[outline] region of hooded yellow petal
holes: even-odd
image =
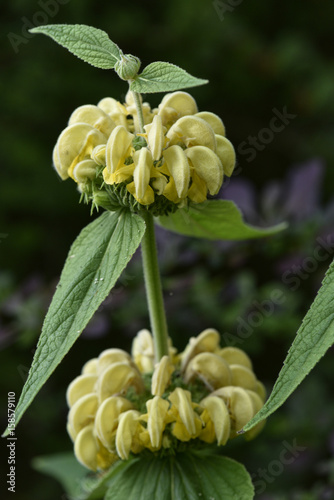
[[[180,91],[176,91],[178,92],[169,93],[165,95],[160,104],[158,109],[158,113],[161,117],[164,124],[168,124],[176,121],[181,117],[188,115],[193,115],[198,111],[196,102],[192,96],[186,92]]]
[[[190,360],[196,355],[202,352],[213,352],[217,350],[219,343],[220,338],[219,333],[215,330],[209,328],[200,333],[197,337],[191,337],[184,351],[181,355],[182,362],[181,363],[181,370],[185,370],[186,367]]]
[[[130,147],[134,136],[129,132],[122,126],[117,126],[113,131],[108,140],[106,147],[106,163],[107,169],[109,173],[113,173],[121,166],[122,166],[127,156],[130,152]]]
[[[217,155],[209,148],[202,146],[195,146],[185,150],[185,153],[195,170],[198,176],[204,180],[211,195],[217,194],[223,182],[223,167],[221,162]]]
[[[177,193],[179,198],[181,199],[186,197],[189,186],[190,178],[190,169],[188,161],[184,151],[180,146],[175,145],[168,148],[163,152],[163,156],[167,165],[169,171],[174,180]]]
[[[158,396],[162,396],[166,389],[170,381],[171,376],[175,369],[175,368],[171,362],[169,356],[166,355],[161,358],[160,362],[156,365],[152,376],[151,387],[151,391],[153,395]]]
[[[84,105],[79,107],[74,111],[70,117],[69,121],[69,125],[76,123],[87,123],[91,125],[95,128],[99,130],[103,133],[108,137],[116,125],[110,117],[100,108],[96,106],[92,105]]]
[[[230,364],[230,368],[232,375],[232,380],[231,385],[236,386],[243,387],[241,388],[252,390],[256,390],[257,384],[257,380],[255,375],[252,370],[241,365],[235,364]]]
[[[230,435],[230,418],[228,410],[226,405],[224,401],[218,397],[210,396],[201,401],[200,406],[205,409],[209,418],[213,424],[215,436],[217,440],[217,445],[225,445]],[[209,442],[213,442],[212,440],[208,441],[204,438],[212,439],[212,436],[204,429],[199,437],[203,440]],[[207,417],[206,419],[206,423],[209,424]]]
[[[104,446],[109,449],[113,448],[114,446],[116,430],[118,425],[118,421],[120,414],[131,409],[133,407],[130,401],[122,397],[117,396],[113,396],[106,399],[100,406],[96,414],[95,421],[95,431]]]
[[[198,431],[196,424],[196,419],[198,419],[193,409],[191,398],[191,393],[181,388],[177,388],[167,397],[174,407],[174,412],[176,409],[179,421],[183,424],[190,436],[195,437]],[[173,407],[172,410],[173,413]]]
[[[94,433],[94,429],[93,425],[89,425],[80,431],[75,441],[74,452],[79,462],[84,466],[94,471],[109,468],[118,458],[117,454],[108,452],[99,442]]]
[[[168,401],[161,398],[158,396],[156,396],[152,399],[147,401],[146,403],[148,414],[147,424],[147,428],[150,438],[152,448],[158,449],[161,448],[162,440],[162,436],[168,419],[167,412],[168,414],[169,405]]]
[[[72,406],[68,415],[68,422],[71,429],[74,437],[78,434],[81,429],[93,422],[98,408],[98,399],[96,393],[91,393],[83,396],[75,402],[73,406]]]
[[[160,160],[165,143],[164,126],[163,128],[161,117],[157,114],[153,119],[152,123],[147,125],[144,127],[147,133],[147,143],[150,150],[152,154],[153,161],[157,161]]]
[[[220,387],[230,385],[232,378],[229,366],[221,357],[213,353],[204,352],[196,355],[188,364],[184,376],[184,381],[188,384],[198,379],[202,381],[208,389],[212,391]]]
[[[212,129],[203,119],[193,116],[186,116],[179,119],[169,130],[166,137],[170,140],[170,145],[179,144],[184,144],[187,148],[199,145],[207,147],[215,152],[216,148],[216,140],[215,135]]]
[[[72,381],[68,387],[66,394],[66,398],[68,406],[71,407],[83,396],[94,392],[95,386],[97,379],[97,375],[91,374],[85,374],[77,377]]]
[[[231,437],[235,437],[238,431],[242,429],[251,419],[255,415],[253,401],[248,391],[240,387],[228,386],[227,387],[223,387],[212,393],[212,396],[217,396],[222,398],[227,406],[231,414]]]
[[[132,360],[130,355],[125,351],[121,349],[113,348],[105,350],[99,355],[97,366],[97,372],[99,376],[103,371],[114,363],[123,362],[130,364],[132,364]]]
[[[116,125],[121,125],[127,128],[127,120],[126,118],[128,113],[126,107],[118,101],[112,98],[108,97],[100,100],[97,106],[103,110],[113,120]]]
[[[201,118],[209,124],[215,134],[219,134],[220,135],[225,136],[225,127],[220,117],[217,115],[211,112],[203,111],[204,112],[195,113],[197,117]]]
[[[81,371],[82,374],[97,374],[97,365],[98,359],[96,358],[92,358],[92,359],[87,361],[84,365]]]
[[[134,338],[132,344],[132,348],[131,353],[134,360],[140,372],[145,373],[149,373],[153,371],[154,367],[154,349],[153,338],[150,332],[146,329],[141,329]]]
[[[138,393],[144,389],[143,381],[139,372],[135,367],[131,366],[126,362],[117,362],[119,363],[114,363],[103,371],[98,380],[97,387],[98,394],[100,403],[111,396],[125,393],[130,386],[133,386]]]
[[[252,370],[252,363],[248,355],[242,350],[236,347],[229,346],[221,349],[217,350],[216,354],[217,354],[227,361],[230,364],[236,364],[244,366],[249,369]]]
[[[129,410],[125,412],[120,414],[119,418],[119,422],[116,434],[116,446],[117,452],[121,459],[126,460],[130,457],[129,456],[135,435],[138,431],[140,414],[137,410]]]
[[[232,175],[236,162],[236,156],[234,148],[231,142],[227,138],[220,135],[216,135],[216,142],[217,146],[216,153],[218,157],[219,157],[223,167],[224,174],[230,177]]]
[[[135,188],[136,197],[139,199],[143,199],[144,197],[150,181],[150,173],[153,166],[153,160],[151,152],[146,148],[144,147],[137,151],[133,155],[133,159],[135,166],[133,176]]]
[[[188,198],[195,203],[200,203],[204,202],[207,198],[208,189],[207,186],[206,182],[194,171],[193,171],[191,176],[192,180],[192,182],[187,194]]]
[[[174,203],[179,203],[181,200],[178,195],[174,179],[175,178],[171,177],[170,178],[163,191],[163,194],[166,198]]]

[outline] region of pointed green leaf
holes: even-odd
[[[62,272],[58,286],[45,319],[31,368],[16,409],[16,424],[20,420],[23,414],[46,381],[77,339],[99,306],[109,293],[128,262],[140,243],[145,231],[145,224],[141,217],[124,210],[119,212],[105,212],[85,228],[82,231],[72,246]]]
[[[144,93],[167,92],[202,85],[208,83],[208,80],[205,80],[194,77],[178,66],[165,62],[154,62],[146,67],[141,74],[139,74],[131,84],[130,89],[136,92]]]
[[[115,43],[111,41],[107,33],[99,29],[90,26],[77,24],[73,25],[67,24],[57,24],[53,25],[47,25],[36,27],[30,30],[31,33],[41,33],[50,37],[79,58],[96,67],[103,69],[110,69],[114,67],[117,61],[121,59],[120,54],[120,49]]]
[[[232,201],[226,200],[210,200],[200,204],[191,204],[186,208],[177,210],[176,212],[167,216],[161,216],[156,220],[160,225],[167,229],[184,235],[215,240],[221,239],[228,240],[237,240],[262,237],[274,234],[286,228],[288,226],[284,223],[268,228],[258,228],[247,224],[243,221],[241,213],[236,205]]]
[[[245,431],[254,427],[257,423],[271,415],[276,409],[280,407],[308,374],[329,348],[334,342],[334,261],[328,270],[317,296],[302,323],[291,346],[270,396],[265,405],[245,427]]]
[[[254,489],[249,475],[243,466],[231,459],[217,455],[211,455],[190,452],[164,458],[142,458],[132,464],[111,479],[105,500],[144,500],[148,499],[171,500],[181,500],[216,499],[225,498],[231,500],[252,500],[254,496]]]

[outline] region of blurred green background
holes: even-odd
[[[44,36],[31,36],[26,30],[36,24],[82,23],[105,29],[124,52],[140,56],[143,66],[158,59],[175,63],[194,75],[211,80],[208,85],[191,90],[201,110],[213,111],[224,119],[228,136],[238,150],[238,168],[220,195],[238,201],[249,221],[263,226],[287,218],[291,227],[283,234],[267,240],[234,244],[211,243],[158,233],[161,263],[171,335],[176,346],[182,349],[188,339],[210,325],[221,331],[223,340],[242,347],[251,354],[258,377],[263,380],[270,391],[300,323],[314,297],[333,253],[328,249],[326,259],[311,264],[319,237],[331,244],[334,215],[332,192],[334,181],[334,94],[333,27],[334,5],[332,0],[294,2],[253,0],[242,2],[188,0],[105,2],[89,0],[13,0],[2,5],[1,80],[1,137],[2,147],[0,195],[0,345],[2,428],[7,424],[5,412],[8,390],[19,394],[27,374],[43,320],[71,242],[91,219],[87,206],[78,204],[79,196],[72,181],[61,182],[52,167],[51,150],[74,108],[85,103],[94,104],[107,95],[124,101],[126,86],[113,72],[93,69]],[[65,429],[67,411],[64,397],[67,384],[77,375],[85,361],[111,345],[130,349],[132,338],[140,328],[148,327],[139,256],[137,254],[104,305],[30,408],[17,429],[17,499],[49,500],[66,498],[57,482],[34,471],[30,464],[34,456],[70,450],[72,446]],[[259,486],[256,499],[267,500],[334,499],[334,402],[331,394],[333,355],[331,350],[282,409],[269,420],[263,433],[252,443],[236,442],[225,451],[246,464],[255,481],[280,455],[285,442],[296,442],[307,449],[279,473],[268,473],[263,492]],[[273,290],[280,290],[285,300],[265,315],[241,345],[235,337],[240,318],[246,321],[261,303],[269,299]],[[291,116],[280,132],[269,131],[274,115],[286,111]],[[161,93],[144,97],[155,107],[161,101]],[[5,442],[1,443],[2,470],[7,471]]]

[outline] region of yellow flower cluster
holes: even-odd
[[[234,347],[220,348],[218,331],[207,329],[195,338],[191,338],[184,352],[177,354],[176,350],[170,345],[169,356],[164,356],[155,366],[152,335],[146,330],[139,331],[133,343],[132,356],[120,349],[109,349],[85,364],[80,375],[67,388],[67,401],[70,408],[68,419],[68,432],[74,443],[75,456],[84,466],[94,471],[107,468],[118,459],[127,460],[131,452],[137,454],[146,449],[155,452],[161,449],[176,448],[178,443],[201,441],[223,445],[237,434],[264,404],[265,390],[254,374],[250,359],[244,351]],[[249,439],[255,436],[262,427],[262,423],[244,435]]]
[[[235,165],[235,152],[231,143],[225,136],[225,128],[220,118],[212,112],[199,112],[195,100],[188,93],[179,91],[165,95],[157,109],[152,110],[147,102],[142,104],[145,132],[140,132],[139,121],[132,93],[128,93],[124,105],[112,98],[104,98],[96,105],[85,105],[78,108],[72,113],[67,127],[58,138],[53,154],[54,167],[63,180],[70,177],[78,183],[80,191],[84,191],[88,181],[93,182],[102,171],[104,184],[114,186],[125,183],[127,189],[139,203],[146,206],[154,203],[158,194],[175,204],[184,203],[186,199],[199,203],[206,200],[208,193],[212,195],[217,194],[222,184],[224,175],[231,176]]]

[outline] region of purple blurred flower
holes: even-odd
[[[234,201],[238,205],[248,221],[259,225],[276,223],[286,220],[290,222],[300,222],[308,219],[320,211],[320,196],[324,170],[324,165],[321,159],[314,159],[303,164],[293,167],[283,181],[275,181],[271,182],[263,189],[262,194],[258,197],[253,185],[251,182],[243,179],[237,179],[232,177],[230,182],[221,189],[220,198]]]

